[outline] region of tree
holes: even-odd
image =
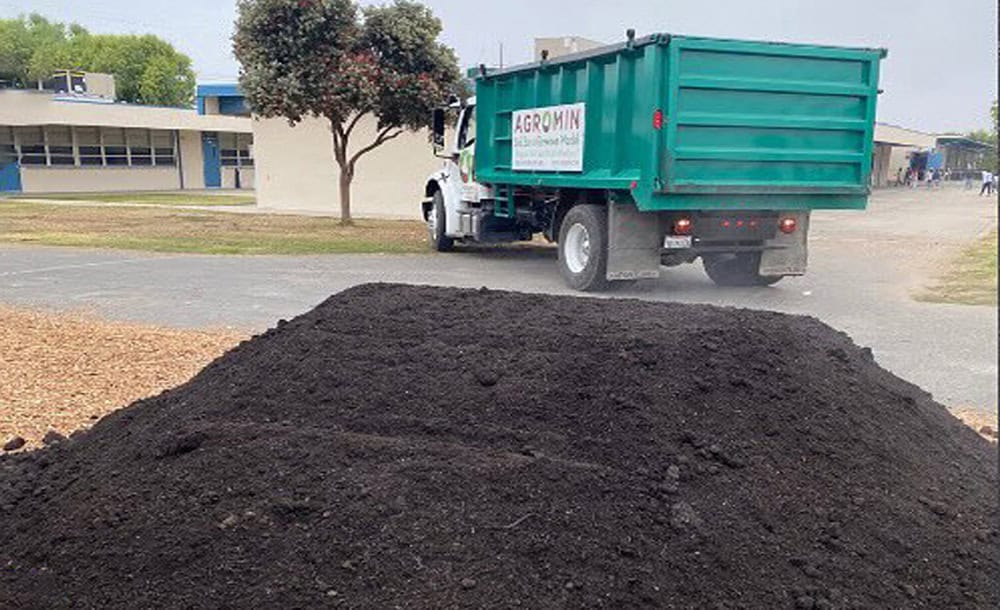
[[[189,106],[192,100],[191,93],[195,85],[193,75],[190,70],[189,61],[185,64],[186,57],[181,56],[172,58],[166,55],[158,55],[151,58],[145,67],[138,85],[138,97],[146,103],[154,103],[170,106]]]
[[[998,103],[995,99],[991,106],[992,126],[992,130],[980,129],[967,133],[966,136],[971,139],[991,145],[994,149],[993,153],[988,153],[984,159],[985,163],[984,169],[991,171],[996,172],[998,167],[997,149],[998,145]]]
[[[414,131],[426,126],[432,107],[442,102],[460,83],[461,77],[454,51],[436,40],[443,27],[427,7],[407,0],[396,0],[392,5],[359,8],[350,0],[239,0],[233,50],[242,67],[239,81],[252,111],[261,117],[284,117],[293,125],[310,115],[328,120],[332,136],[333,155],[340,169],[339,186],[342,224],[351,224],[351,185],[359,158],[410,129]],[[367,114],[377,119],[377,133],[373,140],[353,147],[350,141],[357,125]]]
[[[82,28],[49,21],[40,15],[34,13],[26,17],[0,20],[0,78],[21,86],[28,86],[38,79],[31,66],[37,66],[36,70],[44,68],[48,58],[63,51],[74,35],[86,33]],[[49,76],[50,72],[42,77]]]
[[[194,101],[195,79],[190,58],[176,51],[171,44],[153,35],[92,35],[84,51],[87,55],[84,61],[95,71],[115,74],[117,94],[119,98],[135,103],[188,107]]]
[[[22,87],[32,87],[37,80],[49,78],[56,70],[67,69],[111,73],[115,78],[118,99],[128,102],[184,107],[190,107],[194,100],[195,80],[190,58],[180,53],[169,43],[155,36],[115,35],[92,34],[80,25],[51,22],[38,14],[0,21],[0,77]]]

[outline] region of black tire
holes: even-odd
[[[435,191],[431,208],[428,215],[428,228],[430,245],[435,250],[439,252],[444,252],[451,251],[454,246],[454,239],[445,235],[445,215],[444,200],[441,191]]]
[[[598,291],[606,289],[609,284],[607,277],[608,238],[607,231],[607,209],[602,205],[580,204],[573,207],[567,212],[560,225],[558,254],[560,272],[568,286],[574,289],[584,291]],[[582,256],[578,246],[582,238],[586,240],[586,257]],[[574,252],[566,253],[569,247],[574,247]]]
[[[785,276],[765,276],[758,273],[761,255],[758,251],[751,253],[736,253],[704,255],[702,259],[705,272],[716,285],[727,287],[739,287],[770,286],[781,280]]]

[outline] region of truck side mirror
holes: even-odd
[[[446,113],[444,108],[434,108],[432,112],[431,129],[431,136],[433,148],[437,152],[444,149],[445,145],[445,129]]]

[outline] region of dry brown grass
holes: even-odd
[[[209,254],[299,254],[354,253],[428,253],[425,224],[416,221],[378,220],[356,220],[353,226],[342,226],[337,219],[329,218],[266,214],[247,214],[155,207],[57,205],[12,200],[0,202],[0,242]]]
[[[47,431],[53,429],[64,434],[83,428],[111,411],[184,382],[210,362],[244,338],[245,334],[232,331],[192,331],[161,328],[137,324],[104,322],[84,315],[53,314],[0,306],[0,444],[17,435],[25,438],[31,446],[36,446]]]
[[[933,302],[975,305],[997,305],[998,287],[998,234],[996,229],[972,244],[953,260],[947,270],[938,277],[934,285],[916,295],[918,300]]]

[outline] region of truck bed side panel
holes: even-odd
[[[664,161],[666,192],[695,194],[744,193],[866,194],[871,167],[872,139],[880,55],[878,51],[676,37],[670,43],[672,72],[669,76],[667,142],[668,155]]]

